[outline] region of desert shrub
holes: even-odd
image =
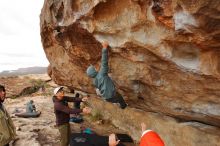
[[[29,81],[31,82],[30,83],[34,86],[39,87],[43,87],[45,85],[45,81],[44,81],[40,79],[37,80],[33,79]]]
[[[27,87],[23,89],[19,96],[29,95],[38,91],[40,87],[34,86],[30,86],[32,87]]]
[[[29,87],[24,88],[20,94],[18,95],[20,96],[29,95],[36,92],[41,88],[45,86],[45,82],[44,81],[40,79],[36,80],[37,79],[31,79],[30,82],[32,85]]]

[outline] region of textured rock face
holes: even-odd
[[[219,129],[214,128],[200,123],[188,122],[179,122],[169,117],[156,113],[149,112],[145,112],[132,108],[127,108],[124,110],[115,107],[115,105],[98,100],[94,98],[94,99],[90,100],[92,107],[101,112],[104,118],[108,119],[112,119],[112,123],[120,128],[125,131],[132,136],[134,140],[139,141],[141,136],[141,131],[140,122],[144,122],[153,130],[159,132],[160,136],[164,141],[166,146],[199,146],[197,145],[206,146],[218,146],[220,141],[219,138]]]
[[[101,46],[99,42],[105,40],[109,41],[111,47],[110,60],[110,74],[116,83],[122,94],[127,97],[130,107],[136,107],[146,112],[150,111],[173,117],[181,121],[189,121],[198,122],[218,127],[220,127],[220,27],[220,1],[214,0],[144,0],[80,0],[45,0],[41,15],[41,34],[43,46],[48,59],[50,63],[49,73],[56,83],[68,86],[70,88],[75,88],[92,93],[94,90],[91,84],[91,80],[86,76],[85,71],[88,65],[92,64],[99,68],[101,53]]]

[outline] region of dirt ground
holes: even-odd
[[[13,145],[16,146],[59,146],[59,134],[58,130],[55,125],[55,117],[53,111],[53,105],[52,101],[51,96],[31,96],[27,97],[20,97],[16,99],[7,99],[5,102],[6,108],[7,108],[11,115],[17,130],[17,139],[14,143]],[[106,136],[112,133],[125,133],[112,125],[107,121],[103,121],[99,119],[95,119],[91,116],[85,116],[84,119],[83,126],[86,127],[90,128],[96,132],[97,134]],[[40,117],[36,118],[19,118],[14,115],[15,109],[16,109],[21,112],[25,111],[25,107],[26,103],[31,100],[33,100],[35,104],[38,111],[42,111]],[[71,126],[72,132],[80,132],[80,128],[81,124],[71,123]],[[131,144],[127,143],[124,145],[128,146],[132,146],[135,144]]]

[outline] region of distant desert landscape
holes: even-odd
[[[0,72],[0,77],[13,76],[20,75],[35,74],[43,74],[47,72],[47,67],[29,67],[25,68],[20,68],[16,70],[8,70]]]

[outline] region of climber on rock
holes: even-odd
[[[108,42],[106,42],[102,43],[103,50],[102,48],[101,69],[97,72],[94,66],[91,65],[88,67],[86,72],[89,77],[93,78],[93,84],[95,85],[97,94],[101,94],[99,95],[106,100],[106,101],[114,103],[119,103],[121,108],[123,109],[126,108],[127,105],[124,100],[120,93],[117,92],[113,81],[112,80],[108,75],[109,66],[108,65]]]

